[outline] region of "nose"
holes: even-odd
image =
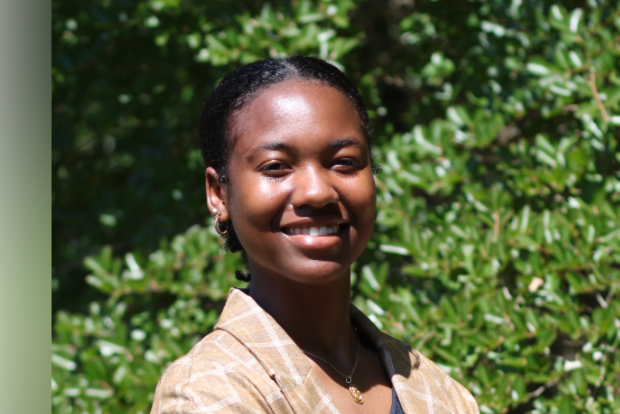
[[[323,168],[309,167],[298,173],[295,179],[295,184],[292,199],[292,203],[295,208],[301,208],[305,207],[318,208],[324,207],[330,204],[338,203],[338,193],[334,187],[331,175],[328,171]]]

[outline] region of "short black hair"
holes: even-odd
[[[218,174],[221,185],[229,185],[228,174],[229,158],[234,145],[233,126],[235,115],[263,91],[270,86],[292,80],[316,82],[336,89],[342,93],[351,101],[358,113],[369,149],[372,150],[373,134],[365,105],[357,88],[344,73],[330,63],[315,57],[296,56],[283,59],[268,59],[256,61],[236,69],[223,78],[204,105],[200,125],[200,148],[206,167],[213,167]],[[234,230],[232,220],[228,220],[228,233],[223,236],[225,240],[224,248],[233,252],[241,251],[245,259],[245,252]],[[239,280],[249,281],[249,276],[237,271],[236,275]],[[378,170],[371,153],[371,165],[374,173]]]

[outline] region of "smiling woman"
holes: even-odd
[[[234,222],[236,234],[246,253],[254,282],[249,286],[252,291],[264,285],[270,292],[279,279],[289,279],[302,284],[319,284],[348,279],[349,268],[365,247],[371,235],[375,214],[375,194],[368,147],[357,111],[345,96],[336,89],[320,84],[292,80],[269,87],[233,118],[235,142],[228,166],[229,182],[224,186],[219,184],[219,173],[212,167],[207,168],[207,190],[209,207],[217,210],[221,220]]]
[[[320,59],[305,57],[295,57],[283,60],[264,60],[247,65],[227,75],[204,106],[201,129],[201,147],[205,161],[207,204],[215,218],[217,231],[225,237],[228,250],[242,251],[250,273],[241,277],[251,281],[248,290],[232,289],[215,331],[208,335],[187,354],[169,367],[157,387],[152,413],[242,412],[281,413],[393,413],[474,413],[479,410],[471,394],[413,348],[379,331],[362,313],[350,304],[350,269],[370,239],[375,219],[375,191],[371,150],[371,132],[366,111],[358,91],[341,71]]]

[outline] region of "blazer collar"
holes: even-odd
[[[419,355],[407,344],[394,338],[379,330],[371,320],[362,312],[351,304],[351,319],[353,324],[357,329],[359,334],[363,337],[368,338],[380,354],[383,364],[393,383],[396,376],[406,380],[410,376],[412,372],[418,369],[421,361]]]
[[[276,380],[284,379],[298,386],[303,385],[310,371],[311,367],[302,351],[273,318],[265,311],[243,290],[231,287],[227,301],[215,329],[225,331],[234,337],[253,354],[269,375]]]
[[[302,386],[308,378],[311,368],[304,353],[274,319],[255,302],[245,291],[233,287],[229,293],[228,299],[215,329],[225,331],[234,337],[252,353],[270,376],[280,382],[292,383],[297,386]],[[380,331],[359,309],[351,305],[351,320],[361,337],[366,338],[372,342],[380,354],[388,374],[392,379],[395,375],[407,378],[419,365],[420,361],[419,357],[408,345],[401,342]]]

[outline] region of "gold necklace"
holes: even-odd
[[[352,377],[356,369],[358,362],[360,345],[360,341],[356,331],[355,334],[357,341],[357,347],[354,365],[352,371],[348,376],[343,373],[328,361],[312,353],[305,350],[301,349],[304,353],[320,360],[327,364],[338,373],[345,378],[345,380],[349,387],[349,390],[355,402],[359,404],[363,404],[363,397],[361,393],[357,387],[352,383]]]

